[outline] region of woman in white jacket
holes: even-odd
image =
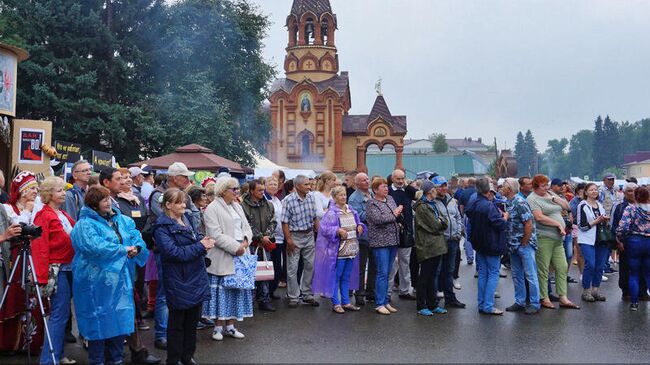
[[[577,242],[579,243],[581,253],[584,259],[584,269],[582,277],[582,283],[583,289],[582,300],[587,302],[604,301],[607,299],[599,291],[599,287],[601,282],[605,264],[610,252],[606,245],[601,245],[597,243],[597,228],[600,223],[606,224],[609,218],[602,205],[598,200],[599,194],[597,184],[590,183],[585,187],[583,199],[578,206],[577,211],[577,221],[579,229]]]
[[[207,254],[210,264],[207,268],[210,287],[210,300],[204,304],[203,316],[215,320],[215,328],[212,335],[213,340],[221,341],[226,336],[237,338],[244,338],[243,334],[234,327],[235,320],[240,321],[244,318],[253,316],[253,304],[252,291],[244,289],[232,289],[222,287],[224,276],[234,274],[234,257],[243,255],[247,250],[252,234],[251,228],[237,199],[239,185],[237,179],[225,176],[218,179],[214,188],[217,197],[206,209],[204,216],[206,234],[216,240],[215,247],[209,250]]]

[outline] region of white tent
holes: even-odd
[[[287,169],[284,167],[276,164],[272,161],[264,156],[260,155],[261,154],[256,153],[255,162],[255,167],[257,168],[274,169]]]
[[[303,175],[312,178],[316,177],[317,173],[313,170],[292,169],[284,168],[279,168],[283,171],[287,180],[292,179],[299,175]],[[267,177],[272,175],[273,171],[277,170],[278,168],[254,168],[254,178]]]

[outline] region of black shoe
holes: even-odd
[[[155,348],[163,350],[167,350],[167,340],[165,339],[156,339],[154,343]]]
[[[70,332],[67,332],[65,335],[65,342],[68,343],[76,343],[77,341],[76,337]]]
[[[456,300],[449,301],[448,303],[445,303],[445,307],[450,307],[462,309],[466,308],[466,304],[461,302],[456,299]]]
[[[147,310],[142,314],[142,318],[145,319],[153,319],[154,317],[154,312],[152,311]]]
[[[258,306],[260,311],[275,312],[276,310],[276,308],[270,303],[259,303],[259,305]]]
[[[549,300],[552,302],[559,302],[559,297],[556,296],[552,294],[549,294]]]
[[[508,312],[521,312],[526,310],[526,307],[520,305],[516,303],[510,306],[505,309]]]
[[[416,296],[410,293],[406,294],[400,294],[399,297],[400,299],[409,300],[416,300]]]
[[[478,278],[478,271],[476,271],[474,275],[474,278]]]
[[[567,278],[567,282],[570,283],[577,283],[579,282],[575,279],[569,276]]]
[[[537,309],[531,306],[527,306],[524,313],[527,315],[533,315],[539,313],[539,309]]]
[[[150,354],[146,348],[145,348],[137,352],[131,350],[131,362],[135,364],[147,364],[152,365],[159,364],[162,360]]]
[[[473,265],[474,262],[472,260],[468,260],[467,265]]]
[[[198,363],[192,358],[188,361],[182,361],[180,362],[184,365],[198,365]]]
[[[364,306],[366,304],[366,300],[365,297],[361,296],[356,296],[355,298],[355,302],[357,306]]]
[[[297,308],[298,306],[298,302],[296,301],[291,301],[288,303],[288,307],[291,308]]]
[[[313,307],[319,307],[320,303],[313,298],[312,298],[308,300],[303,300],[303,304],[309,305]]]

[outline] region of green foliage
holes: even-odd
[[[433,146],[433,151],[436,153],[444,153],[448,152],[449,146],[448,148],[448,144],[446,140],[446,134],[440,133],[435,133],[430,135],[429,136],[429,140],[432,142]]]
[[[260,109],[267,96],[266,86],[274,75],[273,69],[263,61],[261,42],[269,25],[268,20],[246,1],[208,0],[183,0],[172,2],[161,0],[42,0],[38,1],[2,0],[0,7],[0,32],[2,41],[26,47],[32,57],[19,66],[18,117],[51,120],[55,138],[82,143],[86,154],[92,148],[114,153],[120,161],[130,162],[168,152],[183,144],[200,143],[225,157],[247,164],[252,162],[251,146],[261,151],[270,134],[270,119]]]
[[[538,173],[538,166],[537,155],[538,153],[535,141],[531,131],[527,130],[525,137],[521,132],[518,132],[514,151],[517,164],[518,176],[532,176]]]

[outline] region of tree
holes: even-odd
[[[569,173],[567,169],[568,157],[565,150],[569,143],[569,141],[565,138],[559,139],[561,140],[553,139],[548,141],[548,147],[543,155],[542,159],[544,163],[544,167],[541,169],[549,176],[563,178],[568,178]]]
[[[607,115],[603,123],[604,144],[600,148],[603,150],[604,154],[603,158],[605,162],[604,165],[607,167],[617,166],[623,162],[623,153],[617,153],[617,150],[620,150],[618,123],[612,121],[608,115]]]
[[[607,151],[604,150],[606,142],[606,137],[603,128],[603,122],[600,114],[595,121],[592,155],[593,162],[592,173],[594,176],[602,171],[605,167],[607,162],[606,159],[606,155]]]
[[[537,159],[538,152],[535,140],[530,129],[526,133],[524,139],[524,147],[525,159],[528,164],[523,166],[526,171],[527,169],[527,175],[532,176],[538,173],[538,157]]]
[[[572,136],[569,145],[568,161],[569,169],[569,174],[572,176],[577,176],[582,178],[583,176],[592,174],[593,168],[593,159],[592,154],[595,143],[594,142],[594,132],[590,130],[581,130]]]
[[[436,153],[444,153],[448,152],[448,144],[446,140],[446,135],[442,133],[434,133],[429,136],[429,140],[432,142],[433,146],[433,151]]]
[[[517,133],[514,153],[517,164],[518,174],[521,176],[525,176],[528,170],[524,167],[529,165],[529,161],[526,157],[526,151],[524,137],[521,131]]]

